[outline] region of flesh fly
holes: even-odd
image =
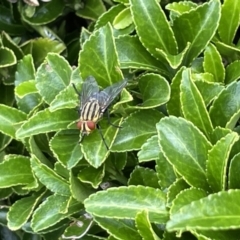
[[[94,77],[90,76],[83,82],[81,92],[79,92],[73,83],[73,86],[80,99],[80,106],[78,110],[79,116],[79,120],[77,124],[78,129],[82,132],[82,136],[90,134],[93,130],[97,128],[105,145],[107,149],[109,149],[106,143],[100,128],[98,122],[101,118],[105,112],[107,112],[109,124],[116,127],[120,126],[113,125],[110,121],[108,107],[127,84],[127,80],[123,80],[108,87],[102,90],[100,90],[98,85]]]

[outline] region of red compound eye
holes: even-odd
[[[87,125],[90,130],[94,130],[96,126],[94,122],[93,121],[89,121],[88,120]]]
[[[82,121],[78,121],[80,122],[77,122],[77,127],[80,131],[82,128]]]

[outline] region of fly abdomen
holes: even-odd
[[[90,102],[86,102],[86,103],[83,107],[82,111],[81,112],[81,120],[84,121],[90,121],[97,122],[101,116],[101,109],[98,103],[98,101],[88,101]]]

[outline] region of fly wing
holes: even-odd
[[[87,101],[88,102],[90,98],[94,96],[94,94],[98,93],[99,91],[99,87],[94,77],[92,76],[88,76],[90,77],[87,77],[85,81],[84,81],[82,85],[81,96],[81,110]]]
[[[103,113],[106,109],[116,97],[122,90],[127,84],[127,80],[125,79],[121,81],[112,85],[101,91],[97,94],[97,98],[99,102],[99,104],[101,108],[101,109]]]

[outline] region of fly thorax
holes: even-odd
[[[97,100],[94,99],[94,100],[86,102],[82,109],[81,114],[81,119],[83,122],[88,121],[97,122],[101,116],[101,109],[99,104]]]

